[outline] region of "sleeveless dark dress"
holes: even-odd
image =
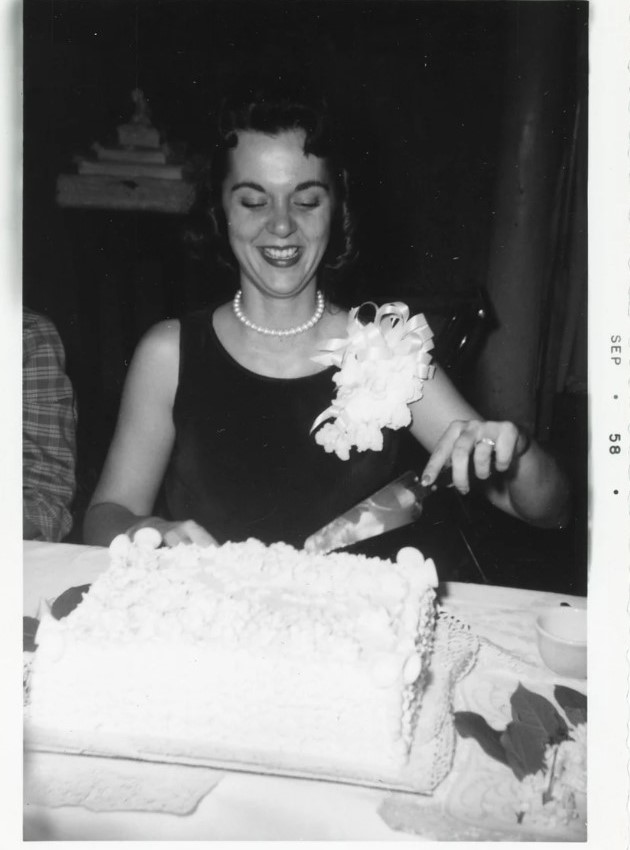
[[[310,534],[401,473],[399,461],[401,443],[410,438],[407,431],[386,431],[383,452],[352,452],[348,462],[325,452],[309,432],[314,419],[331,403],[335,390],[332,367],[311,376],[289,379],[260,376],[239,365],[222,346],[212,327],[212,310],[204,310],[185,317],[181,323],[179,382],[174,404],[175,443],[164,485],[164,499],[171,519],[193,519],[207,529],[220,543],[255,537],[266,543],[283,541],[299,547]]]

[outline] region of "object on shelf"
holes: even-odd
[[[162,137],[157,128],[153,126],[147,101],[141,89],[133,89],[131,96],[136,108],[129,121],[117,127],[117,146],[104,146],[97,142],[92,145],[93,155],[88,157],[80,155],[73,157],[77,167],[77,174],[60,174],[57,181],[57,202],[64,207],[87,207],[185,214],[194,202],[194,185],[186,179],[186,165],[183,155],[176,152]]]

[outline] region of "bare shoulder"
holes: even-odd
[[[174,395],[178,380],[179,364],[179,347],[180,323],[176,320],[167,320],[158,323],[150,328],[143,336],[138,344],[130,367],[127,384],[129,389],[140,390],[150,389],[154,390],[158,387],[169,395]]]
[[[151,327],[144,335],[141,340],[141,345],[145,345],[151,348],[170,350],[174,348],[178,349],[180,336],[180,320],[170,319],[159,322]]]
[[[134,355],[135,364],[153,364],[158,365],[162,368],[166,368],[173,363],[176,367],[179,362],[180,323],[176,320],[166,320],[153,325],[143,336],[139,342]]]

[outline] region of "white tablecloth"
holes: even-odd
[[[500,799],[511,779],[508,769],[489,759],[472,740],[459,741],[453,771],[432,797],[415,800],[415,795],[393,795],[386,791],[332,783],[244,773],[206,771],[207,788],[192,811],[186,814],[158,811],[106,811],[107,805],[44,805],[41,798],[26,791],[25,834],[33,839],[80,840],[232,839],[251,840],[417,840],[427,837],[479,839],[520,837],[516,825],[497,812],[506,801]],[[509,698],[519,681],[549,698],[555,684],[568,684],[584,691],[585,683],[562,680],[543,665],[536,648],[534,620],[541,608],[565,602],[584,607],[585,600],[574,596],[478,585],[447,583],[440,588],[441,608],[469,625],[481,642],[478,665],[458,687],[454,707],[479,712],[497,729],[509,721]],[[36,617],[42,600],[50,602],[67,588],[90,583],[108,564],[106,549],[62,544],[24,543],[24,615]],[[98,763],[86,757],[51,754],[32,754],[26,767],[58,778],[58,785]],[[187,773],[198,768],[134,763],[128,766],[147,788],[152,782],[161,787],[184,787],[188,775],[193,785],[201,775]],[[116,769],[121,782],[126,768],[123,759]]]

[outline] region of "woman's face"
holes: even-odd
[[[279,297],[287,297],[301,291],[314,280],[328,242],[332,215],[335,201],[332,185],[324,159],[304,153],[304,131],[294,130],[271,136],[252,131],[238,132],[238,144],[229,152],[228,171],[222,190],[223,208],[226,216],[229,242],[239,265],[241,284],[249,282],[261,291]]]

